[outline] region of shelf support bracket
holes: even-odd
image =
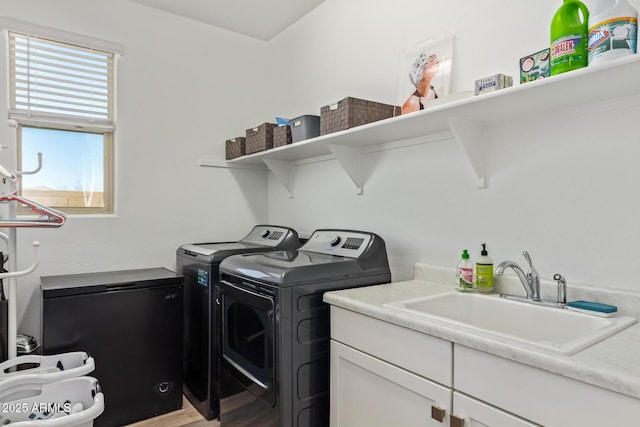
[[[455,118],[448,118],[448,125],[453,135],[460,145],[467,159],[477,178],[477,188],[487,188],[485,160],[486,143],[485,124],[480,122]]]
[[[292,163],[289,161],[265,158],[261,159],[269,169],[280,182],[289,192],[289,198],[293,198],[293,182]]]
[[[359,196],[363,194],[363,182],[361,173],[360,150],[359,148],[332,144],[328,144],[327,146],[355,185]]]

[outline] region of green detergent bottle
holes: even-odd
[[[551,48],[550,74],[554,75],[588,66],[588,24],[589,12],[587,7],[580,0],[564,0],[563,4],[555,14],[552,21],[550,34]]]

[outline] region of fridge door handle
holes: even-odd
[[[135,283],[125,283],[127,284],[108,285],[106,287],[106,291],[119,290],[121,290],[133,287],[135,286]]]

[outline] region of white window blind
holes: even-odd
[[[113,129],[114,91],[114,53],[74,45],[9,31],[10,89],[10,117],[25,122],[43,122],[80,125],[86,124],[92,127]]]

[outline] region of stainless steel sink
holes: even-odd
[[[599,341],[612,335],[636,322],[635,318],[624,316],[615,316],[607,318],[574,312],[566,309],[552,308],[503,299],[496,295],[467,294],[451,292],[385,304],[386,309],[433,321],[484,336],[494,336],[562,354],[573,354]]]

